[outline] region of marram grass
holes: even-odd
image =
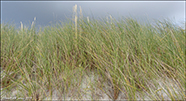
[[[117,21],[112,18],[112,23],[104,21],[92,20],[88,18],[84,18],[81,20],[76,20],[75,26],[70,20],[69,23],[58,24],[54,27],[47,27],[42,31],[38,31],[37,34],[34,28],[25,30],[22,27],[21,30],[16,29],[12,26],[7,24],[2,24],[1,29],[1,92],[8,92],[16,89],[18,93],[16,95],[17,98],[22,98],[31,97],[32,99],[39,100],[45,99],[45,97],[52,97],[54,91],[57,91],[59,96],[58,99],[65,99],[70,96],[73,99],[83,99],[83,94],[92,95],[87,92],[93,92],[94,98],[93,96],[89,99],[99,99],[99,97],[95,97],[95,93],[98,89],[110,99],[116,100],[121,93],[125,93],[125,99],[132,100],[137,100],[138,98],[136,94],[141,93],[140,98],[145,100],[144,95],[153,100],[161,100],[165,99],[162,94],[157,93],[160,91],[167,90],[166,95],[172,100],[182,100],[186,97],[185,92],[185,57],[185,29],[174,26],[170,21],[166,20],[162,22],[158,20],[155,26],[148,24],[141,24],[136,20],[131,18],[127,18]],[[165,87],[154,90],[151,88],[158,86],[157,80],[168,78],[175,81],[178,86],[170,88],[169,85],[165,85]],[[92,86],[86,89],[81,89],[81,82],[83,82],[83,77],[92,73],[99,78],[88,83]],[[7,93],[1,93],[1,96],[7,96]],[[106,88],[106,84],[112,88]],[[176,91],[177,87],[181,90]]]

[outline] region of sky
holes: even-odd
[[[35,16],[36,18],[36,26],[47,26],[52,24],[50,23],[53,23],[61,21],[66,21],[68,17],[69,18],[72,18],[73,11],[73,7],[76,3],[78,7],[78,11],[79,11],[79,7],[80,5],[83,11],[83,16],[85,17],[89,16],[90,18],[93,17],[96,19],[109,17],[107,16],[112,15],[113,18],[117,19],[123,17],[131,16],[136,18],[140,20],[140,21],[147,20],[153,21],[153,19],[155,19],[159,20],[164,18],[168,18],[173,20],[174,21],[179,24],[183,23],[185,20],[185,1],[2,1],[1,4],[1,23],[7,23],[7,22],[16,24],[16,26],[20,26],[20,21],[24,24],[29,26],[34,19]]]

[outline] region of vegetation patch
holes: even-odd
[[[125,18],[118,21],[111,17],[110,20],[106,20],[100,21],[83,17],[79,17],[79,19],[75,13],[75,20],[59,24],[53,27],[47,27],[36,32],[34,26],[30,29],[22,27],[20,29],[15,29],[13,25],[5,24],[1,24],[1,97],[6,97],[10,96],[8,92],[17,91],[14,96],[17,98],[29,98],[37,100],[47,99],[56,99],[56,95],[58,100],[69,99],[103,99],[104,95],[108,99],[126,99],[130,100],[143,99],[161,100],[166,99],[164,95],[158,92],[164,91],[169,100],[182,100],[186,97],[185,92],[185,60],[185,29],[176,26],[168,20],[161,21],[157,21],[156,25],[146,24],[142,24],[132,18]],[[161,80],[168,79],[173,80],[175,85],[170,86],[168,82],[158,83],[161,78]],[[89,86],[82,86],[85,84]]]

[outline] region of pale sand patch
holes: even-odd
[[[44,97],[45,100],[60,100],[58,99],[65,100],[71,100],[75,99],[82,100],[88,100],[92,99],[97,100],[112,100],[112,94],[113,94],[111,85],[109,83],[103,82],[99,76],[93,73],[90,73],[90,74],[83,76],[82,81],[79,87],[80,87],[80,92],[81,92],[80,96],[71,97],[72,94],[71,93],[72,91],[69,90],[69,92],[64,98],[64,95],[60,95],[60,94],[58,91],[58,90],[53,89],[52,98],[51,97]],[[165,100],[171,100],[171,96],[173,96],[178,99],[175,100],[183,100],[184,96],[185,96],[184,93],[185,89],[179,85],[178,84],[176,81],[168,78],[164,79],[157,79],[156,81],[156,85],[152,84],[149,80],[149,84],[146,86],[149,86],[151,88],[149,92],[144,91],[142,95],[139,91],[135,95],[135,96],[137,100],[150,100],[155,99],[162,100],[162,96],[164,99]],[[21,88],[20,87],[17,89],[13,89],[10,91],[2,91],[1,94],[1,99],[15,99],[16,97],[20,99],[21,95],[19,95]],[[122,92],[120,92],[118,97],[117,100],[127,100],[126,97],[124,90],[125,89],[120,89],[124,91]],[[99,89],[100,85],[104,85],[101,87],[103,87],[101,91],[100,87]],[[73,93],[77,93],[77,91],[74,91]],[[48,93],[47,93],[47,96],[51,95]],[[26,98],[29,99],[29,97]]]

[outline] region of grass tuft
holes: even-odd
[[[88,83],[92,86],[85,89],[87,92],[91,91],[93,95],[86,93],[91,96],[91,99],[100,98],[95,92],[100,92],[109,96],[108,98],[113,100],[120,99],[118,95],[125,94],[125,99],[134,100],[138,99],[137,93],[141,93],[140,98],[145,99],[144,95],[153,100],[160,100],[165,99],[163,95],[157,93],[164,90],[171,100],[181,99],[185,99],[184,89],[185,91],[185,75],[184,71],[185,67],[185,29],[177,27],[168,20],[158,21],[155,26],[150,24],[141,24],[135,19],[129,18],[121,19],[117,21],[110,15],[111,23],[105,19],[102,21],[92,20],[87,17],[83,18],[81,12],[81,20],[77,20],[77,4],[74,8],[75,15],[75,26],[72,22],[59,24],[53,27],[46,27],[42,32],[41,30],[36,33],[35,28],[24,30],[22,22],[20,31],[8,24],[1,24],[1,71],[4,73],[1,73],[2,80],[1,81],[1,92],[11,91],[16,88],[19,93],[15,96],[20,97],[31,97],[36,100],[40,100],[44,99],[48,96],[52,99],[54,91],[57,91],[58,99],[68,99],[67,94],[72,99],[79,99],[83,97],[84,92],[80,85],[83,81],[84,76],[92,73],[96,74],[94,80]],[[168,84],[164,83],[165,88],[152,89],[155,88],[159,85],[156,80],[161,78],[162,79],[168,78],[174,80],[178,86],[170,88]],[[2,93],[1,96],[7,96],[6,93]],[[176,91],[177,88],[182,90]],[[148,94],[143,93],[148,91]]]

